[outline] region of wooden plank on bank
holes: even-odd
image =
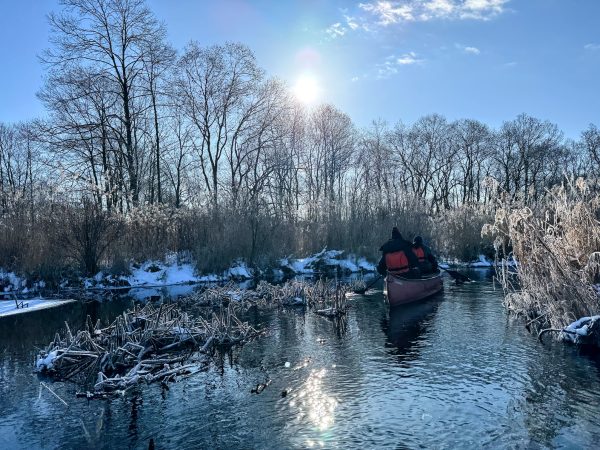
[[[74,299],[68,299],[46,300],[40,299],[18,300],[18,305],[14,300],[0,300],[0,318],[37,311],[45,309],[53,308],[76,302]]]

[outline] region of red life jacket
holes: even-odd
[[[404,251],[400,250],[395,252],[385,254],[385,259],[386,265],[388,272],[393,274],[404,273],[409,271],[409,266],[408,259]]]
[[[418,259],[418,263],[422,263],[426,261],[424,249],[422,247],[418,247],[418,248],[413,247],[413,252]]]

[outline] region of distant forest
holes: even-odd
[[[48,115],[23,123],[0,123],[0,267],[50,279],[74,268],[91,274],[104,266],[123,271],[131,259],[161,258],[167,251],[191,252],[201,271],[219,270],[239,257],[258,267],[267,267],[274,259],[288,254],[305,255],[326,246],[373,257],[395,224],[408,238],[421,233],[442,256],[467,259],[494,249],[480,234],[483,223],[492,222],[498,198],[534,206],[552,186],[581,177],[597,177],[600,170],[600,130],[590,123],[577,140],[567,140],[555,124],[522,113],[496,130],[474,119],[451,121],[435,113],[411,123],[390,124],[379,118],[366,128],[357,128],[347,114],[330,104],[307,108],[296,101],[284,81],[268,77],[250,48],[238,42],[204,47],[194,41],[183,49],[174,49],[167,41],[165,28],[141,0],[62,0],[62,11],[50,14],[49,48],[40,56],[47,75],[38,95]]]

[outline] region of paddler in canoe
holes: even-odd
[[[423,275],[419,266],[419,255],[423,255],[423,267],[431,270],[432,266],[425,255],[425,251],[422,247],[422,239],[416,250],[411,242],[404,240],[395,226],[392,231],[392,238],[381,246],[382,257],[378,265],[378,272],[385,277],[384,290],[391,307],[410,303],[424,299],[433,295],[442,290],[443,286],[442,278],[439,272],[431,272]],[[426,268],[424,263],[428,263]]]
[[[438,272],[438,265],[437,261],[432,252],[430,248],[423,243],[422,237],[418,235],[413,238],[412,250],[418,260],[418,265],[420,270],[423,275]]]
[[[380,248],[382,255],[377,268],[378,272],[384,277],[387,273],[405,278],[419,278],[421,274],[419,267],[419,260],[413,251],[413,247],[411,243],[403,238],[397,227],[393,227],[391,239],[384,243]]]

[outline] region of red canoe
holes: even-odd
[[[385,280],[385,290],[390,306],[396,306],[421,300],[431,296],[441,291],[443,287],[442,274],[438,273],[427,277],[423,277],[419,279],[408,279],[402,278],[388,274]]]

